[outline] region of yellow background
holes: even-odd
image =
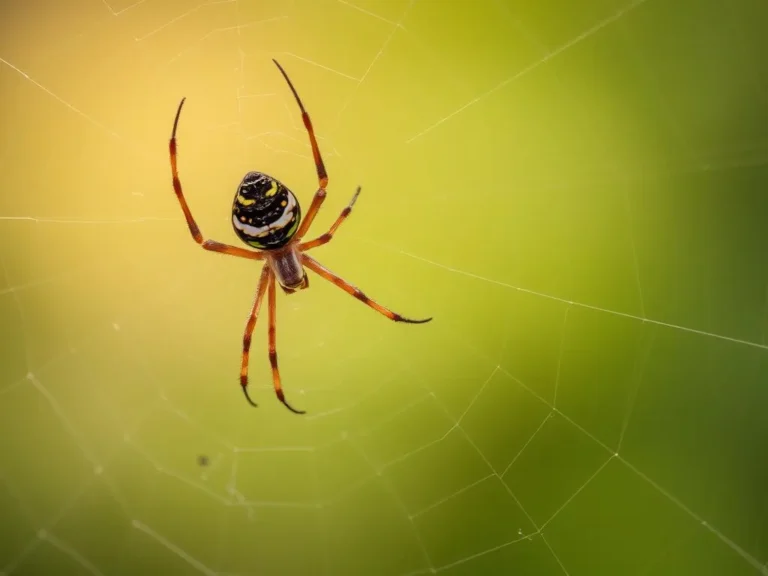
[[[768,559],[768,345],[768,196],[768,73],[765,1],[647,1],[229,0],[11,0],[0,4],[0,566],[2,574],[382,575],[760,575]],[[251,352],[252,409],[237,386],[242,333],[259,274],[257,263],[202,251],[191,239],[171,186],[167,147],[176,106],[187,97],[179,128],[179,167],[186,196],[205,237],[238,245],[229,220],[237,183],[250,170],[266,171],[292,188],[306,212],[317,182],[298,108],[271,58],[285,66],[313,119],[330,176],[329,195],[312,233],[324,233],[360,184],[363,193],[333,242],[312,254],[330,268],[403,316],[435,318],[424,326],[394,324],[311,273],[309,290],[287,297],[278,291],[278,350],[286,398],[309,414],[293,416],[274,398],[266,349],[266,313],[258,322]]]

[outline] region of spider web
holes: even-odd
[[[768,364],[767,171],[768,79],[761,25],[768,15],[765,3],[743,0],[734,3],[598,0],[582,3],[482,1],[444,5],[426,0],[167,0],[79,0],[67,6],[42,1],[5,3],[0,38],[0,85],[2,89],[0,312],[3,340],[0,403],[1,574],[365,574],[391,576],[426,574],[768,574],[767,440]],[[242,329],[260,270],[249,263],[205,253],[191,242],[171,189],[166,145],[176,104],[188,97],[180,127],[180,174],[190,205],[206,237],[235,243],[228,219],[233,187],[247,170],[263,170],[285,181],[307,207],[317,183],[300,117],[271,57],[285,65],[314,119],[331,178],[329,196],[313,230],[324,232],[360,183],[364,188],[354,213],[316,258],[405,316],[435,316],[428,326],[394,326],[314,275],[309,290],[278,301],[278,349],[286,395],[309,415],[294,417],[273,398],[263,315],[252,344],[251,375],[258,411],[247,408],[236,385]]]

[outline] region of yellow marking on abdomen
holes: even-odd
[[[279,218],[273,222],[261,227],[256,227],[245,223],[238,220],[237,216],[233,214],[233,224],[235,228],[243,232],[250,237],[258,238],[263,237],[271,232],[282,229],[296,221],[294,210],[296,206],[295,198],[291,195],[288,200],[288,205],[284,208],[283,212]]]
[[[270,190],[268,190],[265,194],[266,197],[270,197],[274,196],[277,192],[278,189],[276,181],[272,181]]]
[[[255,203],[257,201],[254,199],[247,199],[243,197],[244,196],[238,194],[237,198],[237,202],[241,205],[245,206],[249,206]]]

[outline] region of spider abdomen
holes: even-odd
[[[300,206],[295,196],[287,187],[269,175],[258,172],[248,172],[238,187],[233,204],[232,215],[233,228],[240,239],[248,245],[257,249],[272,250],[285,246],[297,231],[301,218]]]

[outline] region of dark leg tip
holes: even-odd
[[[255,402],[254,403],[250,397],[248,392],[246,386],[242,386],[242,389],[245,397],[249,404],[254,407],[258,407],[258,406]]]
[[[281,389],[276,392],[278,398],[283,405],[293,413],[301,415],[306,414],[306,411],[294,409],[286,400]]]
[[[172,140],[172,146],[175,152],[175,142],[173,142],[175,139],[179,120],[182,108],[187,97],[183,97],[177,109],[177,112],[174,121],[171,140]]]
[[[433,318],[432,317],[424,319],[410,319],[401,317],[400,316],[399,321],[407,323],[416,324],[422,324],[430,322]]]
[[[293,413],[298,415],[302,415],[306,414],[306,411],[296,409],[291,406],[286,402],[282,403]]]

